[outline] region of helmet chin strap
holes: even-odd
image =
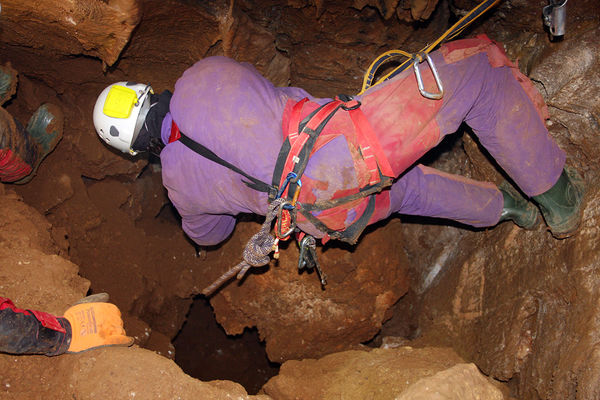
[[[144,123],[132,144],[131,145],[132,150],[138,152],[143,152],[148,151],[150,146],[151,136],[150,132],[147,128],[146,124]]]
[[[140,112],[136,121],[135,129],[130,147],[135,152],[143,151],[147,151],[147,146],[145,146],[150,140],[144,136],[148,135],[146,124],[146,120],[148,113],[151,108],[151,105],[146,104],[146,102],[150,103],[150,95],[145,101]]]
[[[138,106],[139,104],[140,99],[144,97],[145,95],[149,93],[153,94],[154,93],[152,90],[151,86],[148,84],[147,84],[143,91],[139,94],[137,101],[134,106]]]

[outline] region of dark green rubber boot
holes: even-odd
[[[4,104],[16,91],[17,77],[17,72],[8,64],[5,65],[0,65],[0,105]]]
[[[504,202],[503,208],[501,214],[500,221],[511,220],[516,224],[524,229],[531,230],[535,229],[540,224],[540,213],[537,207],[532,203],[526,199],[511,185],[507,181],[503,181],[499,186],[499,189],[503,196]]]
[[[28,183],[33,177],[42,161],[56,146],[61,139],[63,131],[64,117],[62,111],[58,106],[51,104],[42,104],[34,113],[30,119],[27,126],[26,131],[29,136],[29,141],[35,143],[35,158],[32,163],[33,171],[29,175],[13,183],[21,184]]]
[[[553,187],[544,193],[533,197],[533,198],[539,205],[545,220],[553,235],[557,238],[565,238],[571,236],[578,229],[581,222],[583,209],[583,199],[585,191],[585,185],[583,179],[574,168],[566,166],[558,180]]]

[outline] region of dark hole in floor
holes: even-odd
[[[257,329],[246,329],[243,334],[234,336],[227,335],[221,326],[215,320],[212,308],[206,298],[198,296],[194,300],[189,312],[187,320],[173,342],[176,351],[175,362],[189,375],[202,381],[219,380],[230,380],[241,384],[249,394],[256,394],[265,383],[279,372],[279,364],[270,362],[267,357],[264,343],[259,340]]]

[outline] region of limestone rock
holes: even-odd
[[[241,284],[232,282],[210,299],[218,321],[229,334],[239,334],[247,327],[257,326],[261,339],[266,340],[268,356],[272,361],[281,362],[286,360],[321,356],[326,354],[351,348],[373,337],[388,317],[391,306],[406,292],[408,285],[407,266],[404,253],[398,250],[398,244],[403,240],[399,234],[400,223],[396,220],[364,236],[355,248],[328,245],[318,251],[321,265],[327,277],[328,283],[323,289],[315,273],[297,273],[298,253],[296,243],[283,244],[279,261],[250,274]],[[217,265],[226,265],[222,258],[240,253],[246,242],[259,228],[258,224],[242,223],[237,226],[233,236],[224,246]],[[216,263],[208,261],[208,272],[215,279],[235,264],[231,260],[228,268],[218,270],[210,267]],[[393,241],[385,241],[383,237],[395,237]]]
[[[432,376],[423,378],[412,385],[397,398],[399,400],[477,400],[481,399],[492,400],[504,400],[502,392],[491,383],[487,378],[482,375],[474,364],[458,364],[442,372],[439,372]]]
[[[66,1],[40,0],[33,2],[14,0],[3,0],[2,4],[3,34],[2,41],[21,46],[32,47],[43,53],[82,54],[99,57],[109,66],[116,61],[141,17],[139,2],[135,0],[113,0],[109,1],[93,0],[70,0]]]
[[[365,399],[388,399],[415,400],[420,399],[471,400],[480,399],[503,400],[502,393],[471,364],[467,364],[450,349],[444,348],[419,348],[403,347],[395,349],[381,349],[348,351],[329,355],[317,360],[288,361],[282,365],[279,375],[267,382],[263,388],[264,393],[281,400],[336,399],[360,400]]]

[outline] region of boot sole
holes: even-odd
[[[27,184],[36,174],[40,164],[55,148],[63,136],[64,116],[60,108],[53,104],[47,103],[40,106],[46,108],[47,112],[52,116],[52,120],[49,122],[44,131],[48,136],[53,135],[55,136],[47,143],[47,147],[39,157],[30,174],[23,178],[12,183],[19,184]],[[43,143],[38,138],[34,136],[34,140]]]

